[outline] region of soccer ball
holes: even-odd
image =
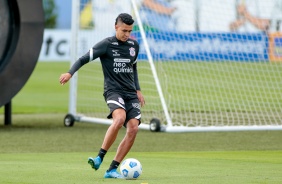
[[[142,173],[142,166],[140,162],[136,159],[132,158],[129,158],[125,160],[121,163],[120,170],[120,171],[122,175],[125,179],[137,179]]]

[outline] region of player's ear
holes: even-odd
[[[117,23],[115,26],[115,30],[117,31],[118,27]]]

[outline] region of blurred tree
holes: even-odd
[[[56,5],[54,1],[55,0],[43,0],[43,4],[45,20],[45,28],[55,28],[57,24],[57,17],[58,17]]]

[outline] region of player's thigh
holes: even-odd
[[[138,127],[140,123],[140,120],[133,118],[131,119],[127,122],[126,127],[129,132],[137,133],[138,131]]]
[[[126,111],[122,108],[115,108],[117,109],[113,110],[112,115],[112,117],[114,121],[115,122],[123,125],[125,121],[126,117]]]
[[[124,100],[123,99],[120,94],[114,93],[112,93],[106,97],[106,102],[110,111],[109,116],[108,114],[107,118],[113,118],[113,112],[117,110],[118,110],[117,114],[120,114],[119,110],[122,109],[124,110],[124,114],[125,113],[125,109],[126,109]],[[125,115],[124,116],[125,118]]]
[[[126,118],[125,127],[127,127],[127,125],[126,125],[129,121],[132,122],[137,122],[137,124],[138,126],[141,122],[141,113],[139,100],[137,98],[135,99],[129,100],[126,104]]]

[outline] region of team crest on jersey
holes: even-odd
[[[129,47],[130,53],[131,56],[135,56],[136,52],[135,54],[135,48],[131,47],[130,49]]]
[[[118,99],[119,103],[124,104],[124,100],[123,99],[119,97]]]
[[[114,45],[118,45],[118,42],[113,42],[110,44]]]

